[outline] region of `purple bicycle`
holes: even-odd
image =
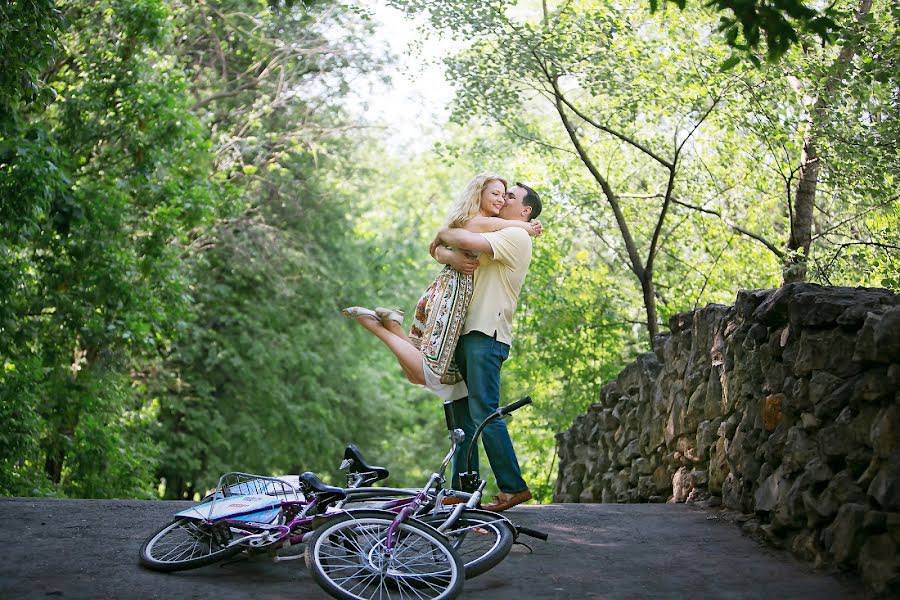
[[[140,563],[150,569],[166,572],[178,571],[206,566],[243,552],[276,552],[276,560],[289,560],[300,556],[278,556],[280,552],[296,544],[306,543],[304,557],[314,579],[323,589],[336,598],[360,600],[414,598],[437,600],[454,598],[461,592],[465,576],[463,564],[444,535],[428,525],[410,517],[411,511],[402,510],[398,513],[371,509],[326,511],[347,496],[344,489],[326,485],[310,472],[295,478],[274,478],[241,473],[227,473],[221,477],[214,492],[200,503],[176,514],[173,521],[148,538],[140,549]]]

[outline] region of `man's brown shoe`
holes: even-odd
[[[482,507],[485,511],[500,512],[527,501],[531,499],[533,494],[527,489],[513,494],[506,493],[502,493],[495,497],[495,502]]]
[[[456,497],[444,497],[442,500],[442,505],[445,506],[453,505],[467,502],[465,499]]]

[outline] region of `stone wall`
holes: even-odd
[[[670,332],[654,339],[654,352],[642,355],[602,389],[600,400],[558,437],[560,463],[555,498],[559,502],[694,502],[736,510],[744,529],[819,565],[855,570],[875,589],[882,592],[900,584],[900,296],[886,290],[824,287],[810,284],[792,284],[778,290],[740,291],[733,307],[713,305],[671,318]]]

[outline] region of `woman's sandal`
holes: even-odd
[[[403,311],[396,309],[392,309],[380,307],[377,307],[374,312],[381,319],[382,323],[389,321],[393,321],[401,325],[402,325],[404,317]]]
[[[346,316],[355,319],[360,316],[369,317],[376,320],[381,320],[380,316],[376,312],[366,308],[357,306],[352,306],[342,310],[341,313]]]

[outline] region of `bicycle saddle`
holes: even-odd
[[[379,481],[385,479],[389,476],[389,471],[381,467],[369,465],[363,457],[358,447],[354,444],[350,444],[346,447],[342,467],[346,464],[351,473],[371,473],[376,477],[370,482]]]
[[[342,488],[330,486],[322,482],[318,476],[311,472],[305,472],[299,476],[301,482],[312,491],[318,494],[327,495],[337,499],[342,499],[346,497],[346,493]]]

